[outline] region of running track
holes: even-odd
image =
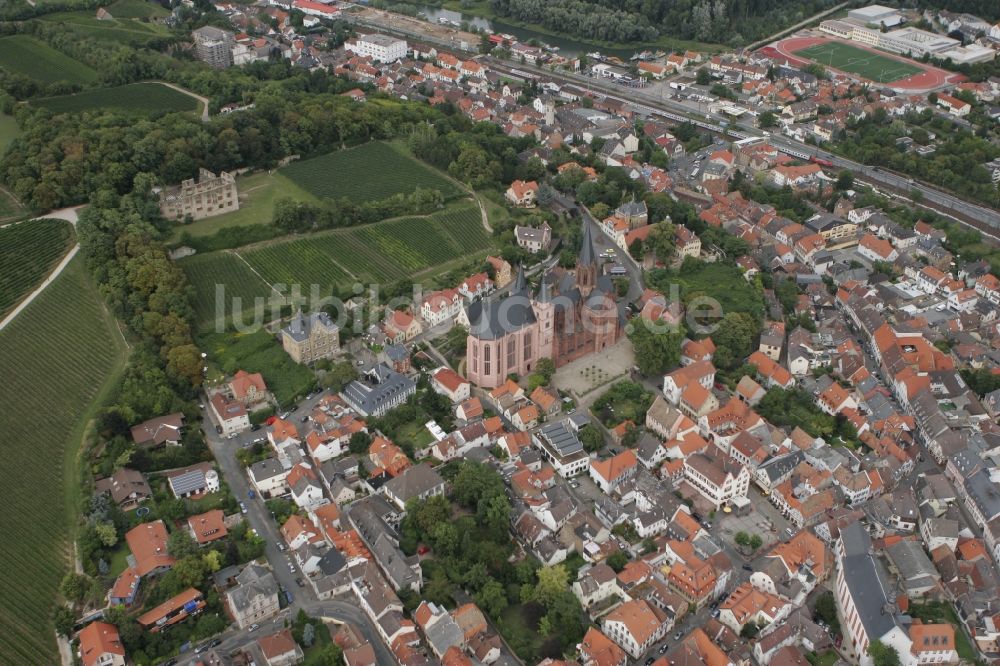
[[[937,68],[923,65],[887,52],[872,49],[858,42],[822,37],[791,37],[779,41],[766,48],[771,49],[796,63],[805,64],[812,61],[795,56],[795,53],[812,46],[832,41],[838,42],[885,57],[921,67],[924,72],[886,84],[897,90],[919,93],[926,93],[964,80],[964,76]],[[840,72],[852,78],[862,78],[855,74]],[[829,68],[839,72],[836,68]]]

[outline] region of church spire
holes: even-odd
[[[598,264],[589,222],[584,219],[583,226],[582,242],[576,265],[576,285],[583,296],[588,296],[596,286]]]
[[[596,264],[596,255],[591,230],[591,225],[584,219],[581,247],[578,259],[578,264],[589,265]]]
[[[527,281],[524,269],[523,264],[519,264],[518,270],[511,292],[512,295],[517,294],[523,294],[527,292]]]

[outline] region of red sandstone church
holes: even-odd
[[[488,388],[499,386],[509,374],[529,374],[539,359],[547,357],[552,359],[557,367],[580,357],[603,350],[617,341],[622,333],[622,319],[614,297],[614,286],[608,276],[600,276],[589,223],[584,222],[582,244],[574,272],[556,267],[544,275],[537,295],[531,295],[522,267],[519,271],[509,296],[472,302],[467,311],[470,328],[467,340],[467,373],[470,380],[480,386]]]

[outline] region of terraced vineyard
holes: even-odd
[[[0,67],[34,79],[43,83],[53,83],[59,81],[86,84],[97,80],[97,72],[86,65],[69,57],[38,40],[25,35],[14,35],[0,39]]]
[[[45,219],[31,221],[0,228],[0,320],[4,317],[52,271],[73,244],[74,234],[71,223],[65,221]]]
[[[225,285],[227,310],[231,311],[232,296],[240,296],[247,305],[255,297],[268,297],[271,293],[266,284],[279,285],[280,292],[287,295],[290,285],[298,285],[302,297],[309,297],[312,285],[318,285],[320,296],[326,296],[354,282],[390,282],[409,277],[473,253],[483,252],[490,247],[490,239],[481,225],[480,211],[475,205],[462,204],[425,217],[406,217],[354,228],[325,232],[289,240],[271,242],[249,247],[236,253],[221,252],[198,255],[180,262],[196,292],[195,305],[199,326],[204,330],[216,323],[216,284]]]
[[[204,330],[212,328],[219,318],[216,308],[216,285],[222,285],[224,289],[224,311],[227,317],[231,314],[234,304],[234,297],[240,298],[243,307],[252,306],[256,297],[267,298],[273,293],[269,286],[259,277],[237,256],[231,253],[220,252],[191,257],[178,262],[185,272],[189,282],[195,289],[194,307],[199,327]]]
[[[0,394],[0,455],[11,472],[0,486],[0,529],[5,536],[0,560],[0,664],[51,664],[59,662],[51,616],[62,575],[67,571],[71,552],[69,536],[78,504],[67,486],[75,477],[74,461],[84,422],[94,400],[123,361],[123,341],[86,272],[82,258],[75,258],[54,282],[0,333],[0,364],[4,382]]]
[[[483,226],[481,216],[477,208],[473,209],[474,214],[464,207],[445,211],[434,217],[444,231],[454,239],[464,251],[478,251],[490,249],[492,243],[489,234]]]
[[[135,84],[91,90],[75,94],[47,98],[32,102],[55,113],[76,113],[99,108],[112,108],[120,110],[148,113],[161,111],[168,112],[177,112],[196,111],[199,107],[199,102],[195,98],[161,84],[153,82],[144,82]]]
[[[380,200],[399,193],[409,194],[417,187],[437,189],[448,199],[460,196],[463,192],[449,180],[392,145],[381,142],[371,142],[357,147],[338,151],[314,158],[293,163],[280,170],[282,174],[316,197],[338,199],[344,197],[359,202]]]

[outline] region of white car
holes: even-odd
[[[296,568],[294,564],[290,562],[288,564],[289,571],[292,573],[294,573],[296,572]]]

